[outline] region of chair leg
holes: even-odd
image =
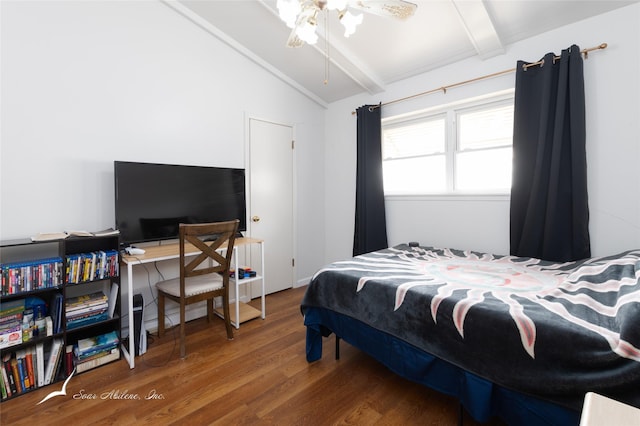
[[[158,329],[158,336],[163,337],[165,330],[164,318],[165,306],[165,299],[164,294],[158,291],[157,297],[157,301],[158,301],[157,305],[158,313],[157,319]]]
[[[185,334],[185,330],[186,326],[185,321],[185,302],[183,298],[180,303],[180,354],[181,358],[186,358],[185,338],[186,340]]]
[[[207,299],[207,318],[208,322],[212,322],[214,317],[214,299],[213,297],[209,299]]]
[[[233,334],[233,330],[230,321],[229,295],[228,289],[224,293],[222,298],[224,319],[227,335],[228,340],[232,340],[234,338]]]

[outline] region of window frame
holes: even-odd
[[[385,128],[398,127],[418,121],[435,119],[439,116],[445,116],[445,143],[446,183],[444,191],[419,193],[413,192],[385,192],[385,199],[412,199],[435,200],[467,199],[504,200],[510,198],[510,188],[503,190],[480,190],[476,191],[455,189],[456,159],[458,153],[498,149],[498,147],[476,149],[458,150],[460,144],[458,139],[459,129],[458,117],[460,113],[478,111],[501,105],[514,104],[514,88],[499,92],[474,98],[457,101],[414,112],[388,117],[382,119],[382,133],[383,137]],[[385,143],[381,139],[381,144]]]

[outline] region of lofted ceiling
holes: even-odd
[[[484,59],[503,53],[510,44],[553,29],[622,7],[640,1],[602,0],[573,0],[555,1],[533,0],[412,0],[418,6],[414,15],[404,20],[364,13],[363,21],[349,38],[344,37],[342,27],[334,11],[319,19],[318,28],[319,40],[317,44],[293,48],[285,47],[290,31],[277,15],[276,0],[165,0],[165,3],[232,47],[321,105],[326,106],[330,103],[360,93],[376,94],[382,92],[391,83],[464,59],[475,56]],[[365,2],[382,0],[359,0]]]

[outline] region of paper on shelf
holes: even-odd
[[[111,228],[108,228],[103,230],[94,232],[93,235],[96,236],[102,236],[119,235],[119,230]]]
[[[90,232],[81,230],[74,230],[72,231],[64,231],[70,236],[84,236],[89,237],[94,235]]]
[[[63,232],[53,232],[51,233],[39,233],[31,237],[31,240],[35,242],[38,241],[48,241],[53,240],[64,239],[68,237],[69,236],[67,233]]]

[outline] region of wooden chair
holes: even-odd
[[[233,330],[230,322],[229,299],[229,272],[239,220],[224,222],[196,224],[179,224],[180,266],[180,277],[162,281],[156,283],[158,302],[158,335],[163,337],[165,329],[165,298],[172,300],[180,305],[180,355],[183,359],[186,355],[185,344],[185,309],[188,304],[207,300],[207,315],[209,323],[213,320],[214,312],[214,297],[222,296],[224,320],[228,339],[233,340]],[[188,243],[194,246],[200,251],[193,254],[185,255],[185,246],[189,248]],[[226,242],[226,251],[224,256],[216,251]]]

